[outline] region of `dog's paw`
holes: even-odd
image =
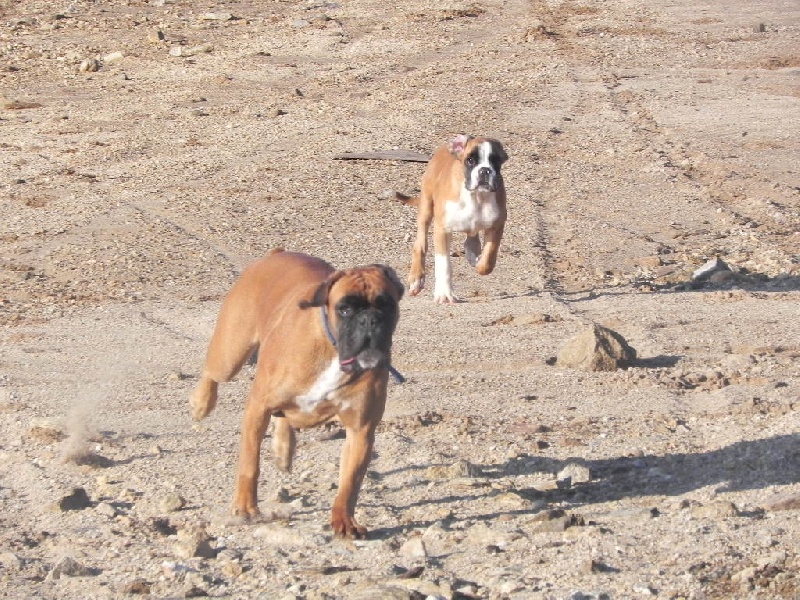
[[[337,537],[356,539],[365,539],[367,536],[367,529],[356,522],[354,518],[346,515],[337,515],[335,512],[332,517],[332,529]]]
[[[248,522],[260,520],[261,512],[257,506],[240,506],[234,505],[231,509],[231,517],[239,522]]]
[[[434,295],[434,301],[438,304],[454,304],[459,302],[459,300],[456,296],[451,293],[438,293]]]
[[[411,280],[408,287],[408,292],[410,296],[416,296],[424,289],[425,279],[426,278],[422,277],[417,279]]]
[[[476,272],[481,275],[487,275],[491,273],[494,269],[494,264],[487,264],[482,261],[479,261],[476,266]]]

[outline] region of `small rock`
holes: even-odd
[[[170,561],[164,561],[161,565],[161,569],[164,577],[168,579],[181,581],[185,579],[188,574],[193,572],[196,570],[188,565],[183,564]]]
[[[582,369],[588,371],[611,371],[629,366],[636,358],[636,350],[628,344],[622,336],[613,330],[598,325],[594,325],[581,334],[567,342],[559,352],[556,362],[558,366]]]
[[[725,501],[716,501],[711,503],[695,507],[691,510],[691,514],[697,518],[710,518],[714,519],[738,516],[739,512],[737,508],[733,503]]]
[[[161,43],[165,40],[165,36],[162,30],[153,30],[149,32],[148,31],[147,40],[150,43],[154,43],[156,44]]]
[[[200,54],[213,52],[214,48],[213,45],[209,43],[205,43],[197,46],[187,48],[180,46],[175,46],[169,49],[169,53],[171,56],[178,57],[189,57]]]
[[[195,585],[189,585],[183,593],[183,597],[185,598],[208,597],[208,592],[202,588]]]
[[[149,595],[151,591],[151,584],[142,578],[137,578],[127,584],[122,589],[123,593],[133,595]]]
[[[766,25],[763,23],[757,23],[759,24],[755,25],[753,29],[755,33],[764,33],[766,30]]]
[[[94,508],[98,513],[113,519],[118,513],[116,509],[110,504],[106,502],[101,502]]]
[[[738,583],[742,583],[750,581],[754,579],[757,573],[757,569],[754,567],[748,567],[735,573],[731,576],[731,581]]]
[[[590,482],[592,478],[590,468],[583,464],[572,462],[566,465],[557,475],[557,484],[559,487],[568,488],[576,484]]]
[[[792,495],[784,496],[768,503],[764,507],[765,510],[773,512],[788,510],[795,510],[800,509],[800,494],[796,494]]]
[[[572,514],[566,514],[563,510],[555,509],[554,510],[544,511],[535,515],[531,521],[534,525],[533,530],[534,533],[561,532],[572,526],[579,526],[584,524],[584,520],[580,515]]]
[[[301,533],[294,530],[276,525],[270,524],[259,527],[253,531],[252,536],[271,546],[288,547],[315,545],[316,541],[310,536],[305,536]]]
[[[637,594],[644,596],[654,596],[656,592],[649,584],[643,583],[638,583],[633,585],[632,590]]]
[[[187,559],[195,557],[210,558],[215,558],[217,554],[217,550],[211,546],[212,537],[207,534],[203,528],[197,527],[183,529],[178,531],[178,540],[172,547],[174,554],[180,558]]]
[[[406,541],[399,550],[399,554],[403,557],[410,560],[427,559],[427,550],[421,537],[415,537]]]
[[[296,19],[292,22],[292,26],[296,28],[304,28],[309,26],[310,22],[304,19]]]
[[[92,502],[84,488],[79,487],[74,489],[72,493],[62,498],[58,501],[58,507],[61,511],[82,510],[91,506]]]
[[[208,12],[200,15],[199,18],[200,20],[213,21],[226,21],[231,20],[235,17],[230,13],[224,12]]]
[[[168,494],[159,500],[159,509],[163,512],[175,512],[182,509],[186,506],[186,501],[180,494]]]
[[[28,438],[47,444],[55,443],[64,440],[68,436],[64,432],[61,427],[46,420],[35,420],[31,425],[27,433]]]
[[[79,72],[95,72],[99,70],[100,64],[98,60],[94,58],[88,58],[83,60],[80,64],[78,68]]]
[[[6,551],[1,553],[0,554],[0,564],[6,571],[14,569],[18,569],[22,567],[24,563],[23,559],[22,559],[11,551]]]
[[[479,468],[465,460],[460,460],[448,466],[435,466],[429,467],[426,471],[426,477],[429,479],[453,479],[461,477],[477,477],[482,474]]]
[[[124,58],[124,54],[120,51],[116,51],[103,56],[103,63],[108,64],[112,64],[120,61]]]
[[[692,275],[692,281],[702,281],[706,280],[714,273],[725,271],[731,272],[731,270],[727,264],[723,260],[716,256],[715,258],[708,261],[703,265],[694,271]]]
[[[51,581],[60,579],[62,576],[71,577],[90,575],[90,570],[72,557],[66,556],[59,560],[47,575],[46,579]]]

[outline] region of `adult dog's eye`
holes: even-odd
[[[353,311],[353,307],[346,305],[345,305],[337,307],[337,311],[340,317],[345,318],[346,318],[352,315]]]

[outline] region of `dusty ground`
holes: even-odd
[[[794,0],[637,2],[632,0],[385,2],[124,0],[62,2],[0,1],[0,474],[0,596],[12,598],[212,597],[239,598],[799,598],[800,583],[800,8]],[[424,166],[419,163],[332,160],[340,152],[399,148],[428,153],[458,131],[497,136],[511,155],[505,171],[510,216],[498,269],[482,279],[457,260],[455,284],[465,303],[438,307],[429,295],[403,299],[394,362],[410,381],[389,387],[389,406],[357,514],[373,533],[363,543],[334,540],[327,525],[340,443],[334,429],[304,432],[294,473],[283,477],[267,466],[261,480],[262,507],[274,520],[246,526],[227,520],[247,373],[224,388],[220,407],[200,426],[189,422],[188,404],[221,297],[243,266],[276,245],[320,255],[340,266],[383,261],[406,273],[415,211],[385,199],[389,190],[414,191]],[[639,351],[635,367],[609,373],[587,373],[552,365],[559,347],[593,321],[614,328]],[[718,255],[734,272],[689,286],[693,270]]]

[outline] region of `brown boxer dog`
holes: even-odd
[[[434,300],[438,303],[452,303],[457,301],[452,285],[451,246],[453,232],[462,232],[467,234],[464,246],[466,259],[482,276],[491,273],[494,269],[506,220],[506,195],[500,167],[508,158],[500,142],[490,138],[459,135],[448,143],[439,148],[429,162],[422,179],[420,196],[416,199],[397,193],[398,199],[405,203],[419,206],[416,240],[413,247],[409,281],[409,295],[418,295],[425,285],[425,259],[427,251],[427,234],[432,220],[434,224]],[[478,232],[484,232],[484,243],[482,248]]]
[[[341,457],[338,493],[332,507],[332,527],[337,536],[363,537],[367,530],[354,520],[355,505],[371,456],[376,430],[384,411],[391,356],[392,337],[399,317],[398,305],[405,288],[389,266],[375,265],[338,271],[317,257],[277,250],[246,268],[223,301],[201,376],[190,402],[193,419],[200,420],[209,414],[217,402],[218,383],[230,381],[257,350],[258,356],[255,375],[244,413],[241,446],[232,512],[246,518],[258,516],[257,495],[261,443],[272,417],[276,417],[273,448],[279,469],[290,470],[295,447],[295,428],[306,428],[338,416],[346,431]]]

